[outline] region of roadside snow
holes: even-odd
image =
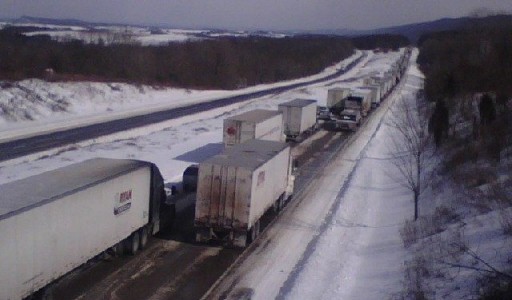
[[[360,156],[352,156],[350,151],[343,156],[345,160],[355,161],[355,169],[337,195],[340,199],[332,220],[328,220],[328,229],[322,232],[312,254],[307,260],[296,280],[285,298],[290,299],[384,299],[401,287],[400,282],[403,278],[402,269],[405,252],[400,238],[399,231],[412,210],[411,193],[390,176],[394,167],[389,158],[387,147],[390,131],[384,121],[370,141],[365,151],[360,152]]]

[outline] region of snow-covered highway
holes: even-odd
[[[324,278],[355,275],[355,269],[345,268],[343,274],[329,268],[352,260],[350,251],[334,255],[329,249],[316,252],[323,247],[344,245],[346,241],[357,241],[353,232],[341,233],[338,241],[327,235],[344,227],[343,219],[351,221],[349,228],[356,228],[358,224],[365,224],[365,213],[370,205],[364,201],[350,201],[345,198],[349,191],[365,183],[354,184],[365,154],[375,142],[374,133],[378,138],[381,121],[392,102],[400,98],[401,93],[409,93],[413,88],[405,89],[397,92],[375,111],[358,133],[353,135],[347,140],[345,135],[335,134],[323,145],[314,151],[310,159],[301,164],[299,177],[308,178],[287,208],[266,232],[238,261],[215,287],[211,295],[228,295],[234,298],[250,294],[255,299],[271,299],[277,297],[295,299],[316,298],[335,299],[337,290],[330,290],[339,281],[328,281]],[[103,138],[0,164],[0,183],[11,181],[92,157],[132,158],[152,161],[158,165],[167,183],[172,184],[180,181],[183,170],[191,163],[196,163],[220,150],[222,120],[227,116],[257,108],[276,109],[277,104],[296,98],[308,98],[317,99],[320,105],[325,105],[327,89],[338,86],[360,86],[364,77],[384,69],[400,54],[392,52],[385,54],[369,54],[356,68],[337,78],[291,91],[251,100],[241,104],[236,104]],[[222,272],[222,268],[238,255],[234,252],[217,247],[189,244],[187,238],[178,241],[164,237],[153,241],[153,245],[136,257],[116,262],[117,268],[100,263],[98,269],[85,271],[77,282],[68,285],[74,293],[61,293],[69,298],[92,297],[134,299],[146,298],[159,299],[179,298],[184,299],[197,299]],[[301,152],[313,139],[320,139],[327,134],[322,130],[308,142],[295,147],[294,152]],[[306,282],[324,282],[325,286],[318,290]],[[337,218],[339,209],[350,214],[344,219]],[[183,280],[200,276],[204,281]],[[101,282],[91,282],[90,278],[100,278]],[[144,290],[132,291],[135,286]],[[321,291],[328,294],[317,294]]]

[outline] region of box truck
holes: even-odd
[[[363,89],[353,89],[345,101],[345,108],[359,110],[362,117],[366,117],[371,107],[371,91]]]
[[[309,99],[295,99],[278,105],[278,110],[283,114],[283,130],[287,141],[300,141],[309,133],[314,132],[317,128],[317,101]]]
[[[328,90],[327,100],[326,105],[330,112],[335,115],[339,115],[339,114],[344,108],[344,99],[348,96],[350,92],[350,88],[343,88],[337,87],[339,88],[333,88]]]
[[[146,245],[149,235],[158,232],[161,226],[160,210],[165,198],[163,179],[157,167],[152,163],[133,160],[96,158],[30,177],[1,185],[0,202],[0,299],[22,299],[43,288],[55,280],[109,249],[119,250],[123,248],[132,254]]]
[[[251,139],[259,139],[275,141],[283,141],[283,133],[282,129],[283,119],[281,112],[270,110],[257,109],[224,119],[223,128],[223,142],[225,146],[232,146],[236,144],[242,143]]]
[[[291,172],[293,164],[289,146],[285,143],[272,141],[256,140],[251,140],[242,144],[238,144],[211,158],[199,164],[199,173],[194,222],[197,242],[206,242],[212,240],[218,240],[235,247],[244,247],[256,238],[259,232],[260,217],[270,208],[279,211],[292,194],[293,190],[294,178]]]
[[[370,84],[362,87],[362,89],[370,90],[371,92],[371,108],[375,108],[379,106],[380,106],[381,98],[381,94],[380,85],[376,84]]]
[[[361,114],[360,110],[347,108],[348,109],[343,110],[338,121],[336,122],[337,128],[343,130],[356,131],[359,126],[360,126],[361,122]]]

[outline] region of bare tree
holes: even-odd
[[[412,191],[414,203],[414,220],[418,220],[419,211],[418,204],[420,195],[428,183],[431,173],[430,166],[427,165],[431,150],[431,137],[428,133],[428,125],[430,108],[424,97],[418,93],[415,95],[401,98],[399,102],[391,109],[392,117],[389,123],[395,130],[390,141],[390,153],[392,153],[392,161],[401,176],[399,181],[403,186]]]

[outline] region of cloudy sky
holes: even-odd
[[[23,15],[54,18],[69,18],[101,22],[139,24],[164,24],[187,28],[261,29],[286,30],[347,29],[370,29],[425,21],[448,17],[466,16],[477,11],[512,12],[512,0],[0,0],[0,17],[7,18],[18,17]]]

